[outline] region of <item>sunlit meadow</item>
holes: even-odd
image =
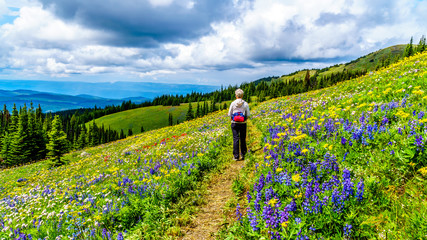
[[[263,102],[257,109],[253,120],[263,133],[263,143],[264,159],[254,159],[252,172],[253,176],[247,185],[249,189],[236,209],[236,224],[228,230],[227,236],[248,239],[259,239],[264,237],[273,239],[427,239],[427,203],[426,199],[427,167],[426,142],[427,138],[426,117],[427,95],[427,53],[408,58],[377,72],[370,72],[365,76],[338,84],[329,88]]]

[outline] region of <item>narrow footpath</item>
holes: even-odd
[[[192,240],[215,239],[215,235],[221,227],[224,219],[225,211],[225,206],[227,202],[233,195],[232,186],[234,179],[238,176],[240,171],[245,166],[245,161],[232,161],[232,146],[221,153],[221,157],[230,158],[230,163],[222,172],[212,179],[208,188],[206,196],[206,204],[202,206],[196,217],[187,230],[182,240]],[[248,139],[247,137],[249,151],[259,151],[259,135],[254,133],[258,131],[250,121],[248,124]]]

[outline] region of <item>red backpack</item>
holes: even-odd
[[[241,112],[236,112],[238,113],[233,113],[232,118],[233,121],[238,122],[243,122],[245,121],[245,117],[243,113]]]

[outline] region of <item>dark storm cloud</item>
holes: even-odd
[[[109,39],[105,39],[106,43],[111,45],[130,46],[155,47],[160,43],[171,42],[185,42],[209,33],[211,30],[210,24],[214,21],[229,19],[233,17],[232,8],[232,2],[228,0],[216,0],[196,1],[192,7],[185,6],[182,1],[173,1],[170,5],[162,6],[154,6],[147,0],[124,0],[120,1],[102,0],[40,0],[44,8],[52,11],[59,17],[67,21],[75,21],[84,26],[113,33]]]

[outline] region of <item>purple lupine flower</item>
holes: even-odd
[[[261,192],[261,191],[263,188],[265,184],[265,181],[264,176],[262,173],[259,179],[259,181],[257,187],[257,192]]]
[[[342,145],[346,145],[347,139],[343,137],[341,137],[341,143]]]
[[[256,198],[254,202],[254,207],[257,212],[260,211],[261,207],[260,208],[260,203],[262,195],[261,191],[260,193],[259,191],[256,196]]]
[[[266,184],[271,183],[272,179],[272,176],[271,171],[269,171],[265,179],[265,182]]]
[[[247,191],[247,195],[246,193],[248,203],[252,202],[251,201],[252,196],[251,195],[249,191]]]
[[[345,161],[346,157],[347,156],[349,152],[346,152],[343,157],[343,160],[341,161]]]
[[[357,200],[360,202],[363,200],[364,188],[364,184],[363,180],[360,180],[357,186],[357,190],[356,195]]]
[[[122,232],[119,232],[117,239],[118,240],[124,240],[124,238]]]
[[[417,137],[416,135],[415,144],[417,147],[422,147],[424,145],[423,141],[423,137],[421,135],[418,135]]]
[[[344,235],[347,237],[349,237],[351,233],[352,227],[352,225],[351,224],[347,224],[345,225],[343,231],[344,229]]]
[[[104,228],[103,227],[102,234],[102,239],[105,239],[107,236],[107,230]]]
[[[242,214],[240,210],[240,206],[241,205],[237,204],[236,209],[236,216],[239,221],[242,221]]]
[[[258,224],[256,215],[252,213],[251,209],[250,208],[249,206],[247,209],[247,212],[250,224],[253,230],[253,231],[257,231],[260,229],[257,226]]]
[[[383,124],[381,125],[387,125],[385,124],[389,123],[389,121],[387,117],[385,116],[384,116],[381,123]]]
[[[273,208],[269,205],[265,205],[263,208],[263,212],[262,214],[263,218],[266,222],[266,228],[272,227],[270,228],[276,228],[278,227],[278,223],[276,214]]]

